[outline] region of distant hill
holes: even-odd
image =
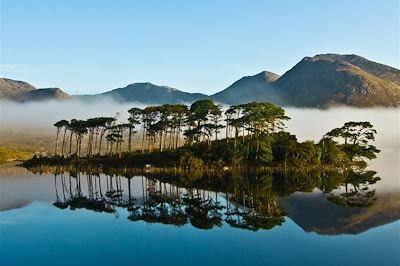
[[[269,102],[282,103],[274,86],[273,82],[279,78],[279,75],[268,71],[264,71],[260,73],[253,76],[246,76],[235,82],[230,86],[222,91],[211,96],[212,99],[219,102],[230,104],[237,104],[249,102],[254,101],[265,101]]]
[[[208,98],[208,96],[204,94],[196,93],[189,93],[178,90],[170,87],[164,86],[159,86],[148,82],[146,83],[134,83],[122,88],[115,89],[104,93],[93,95],[87,95],[79,96],[79,98],[84,100],[93,101],[101,99],[112,99],[118,102],[124,103],[127,102],[138,102],[146,104],[154,104],[177,103],[190,103],[200,99]]]
[[[210,96],[199,93],[189,93],[165,86],[160,86],[150,83],[134,83],[122,88],[115,89],[104,93],[93,95],[77,95],[73,98],[89,101],[95,101],[103,99],[111,99],[121,103],[134,102],[146,104],[190,103],[200,99],[211,98],[217,102],[227,104],[238,104],[253,101],[266,101],[285,106],[314,107],[326,107],[338,105],[344,105],[360,107],[381,106],[400,106],[400,70],[378,63],[371,61],[356,55],[322,54],[311,57],[305,57],[291,69],[280,77],[272,72],[264,71],[256,75],[243,77],[222,91]],[[60,101],[72,98],[60,89],[53,88],[47,89],[38,89],[25,82],[6,79],[0,79],[0,99],[22,102],[54,99]]]
[[[62,101],[72,99],[72,96],[69,95],[59,88],[40,88],[42,89],[33,90],[26,93],[25,97],[25,101],[42,101],[51,100]]]
[[[2,99],[6,99],[12,101],[21,101],[21,100],[27,92],[31,91],[36,90],[36,88],[30,84],[26,82],[20,81],[4,78],[0,78],[0,98]]]
[[[26,82],[14,80],[10,79],[0,78],[0,99],[4,99],[17,102],[43,101],[51,100],[62,101],[72,99],[72,97],[60,89],[58,88],[48,88],[38,89]]]
[[[281,97],[286,105],[313,107],[336,105],[340,104],[360,107],[377,106],[398,106],[400,103],[400,71],[394,68],[373,62],[361,57],[354,55],[346,55],[326,54],[313,57],[306,57],[297,64],[290,70],[277,80],[274,84],[278,89]]]

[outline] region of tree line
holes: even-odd
[[[352,165],[366,166],[365,159],[374,159],[379,150],[369,143],[375,140],[376,131],[369,122],[347,122],[341,127],[333,129],[324,135],[318,143],[311,141],[298,142],[296,136],[284,131],[285,123],[289,118],[282,107],[267,102],[254,102],[231,106],[225,110],[210,99],[196,101],[189,106],[182,104],[167,104],[147,107],[143,109],[133,108],[128,110],[129,118],[123,123],[118,122],[119,113],[113,117],[97,117],[84,120],[61,120],[54,124],[56,131],[55,154],[57,158],[93,157],[97,159],[101,157],[103,161],[97,161],[101,164],[110,163],[119,165],[122,158],[131,165],[141,167],[146,164],[162,167],[180,167],[201,168],[205,166],[276,165],[284,166],[331,165],[335,166]],[[141,132],[141,145],[133,149],[133,136]],[[58,143],[62,132],[61,153],[58,153]],[[123,149],[123,142],[127,143]],[[225,136],[221,136],[224,130]]]
[[[285,114],[284,109],[270,103],[251,103],[232,106],[224,112],[221,105],[217,105],[210,99],[196,101],[190,106],[182,104],[167,104],[155,106],[149,106],[143,109],[135,108],[128,109],[129,117],[125,123],[117,123],[119,114],[113,117],[97,117],[84,120],[73,119],[69,121],[63,119],[53,124],[56,128],[55,155],[68,156],[75,154],[79,156],[87,155],[88,156],[104,154],[102,147],[104,139],[107,143],[105,154],[122,153],[122,142],[127,141],[127,151],[132,152],[132,136],[137,133],[136,129],[140,127],[142,131],[142,137],[141,152],[151,152],[155,150],[175,149],[184,144],[191,145],[195,143],[204,142],[211,146],[211,140],[218,140],[221,130],[226,128],[226,140],[233,139],[236,147],[238,137],[252,136],[257,140],[261,133],[272,132],[282,128],[283,121],[289,119]],[[62,131],[61,154],[58,153],[59,136]],[[86,150],[82,151],[82,144],[84,137],[86,141]],[[181,143],[183,136],[185,142]]]

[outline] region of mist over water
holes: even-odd
[[[343,107],[324,110],[318,109],[290,108],[285,108],[288,115],[291,119],[286,123],[288,132],[297,136],[299,141],[310,140],[319,141],[325,133],[336,127],[343,125],[346,121],[370,121],[378,131],[375,144],[381,151],[377,159],[370,163],[370,168],[378,171],[378,175],[386,180],[377,184],[380,190],[384,188],[390,190],[400,191],[400,108],[370,108],[366,109]],[[135,103],[125,104],[117,103],[112,100],[104,100],[94,103],[88,103],[79,101],[59,102],[50,101],[48,102],[26,103],[22,104],[7,102],[0,102],[0,128],[9,130],[54,131],[53,124],[57,121],[63,119],[69,120],[73,118],[80,119],[85,119],[97,116],[114,116],[119,113],[119,121],[122,122],[126,120],[128,116],[127,110],[133,107],[143,108],[147,105]],[[223,131],[219,136],[224,136]]]
[[[90,103],[77,100],[73,101],[59,102],[51,101],[43,102],[21,103],[14,103],[6,101],[0,101],[0,119],[1,127],[11,129],[9,128],[53,129],[53,124],[62,119],[70,120],[71,119],[86,119],[98,116],[104,116],[113,117],[119,112],[120,116],[119,120],[122,121],[126,120],[128,116],[127,110],[133,107],[142,108],[146,106],[142,104],[125,104],[117,103],[112,100],[103,99],[94,103]]]

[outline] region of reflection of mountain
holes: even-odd
[[[5,211],[15,209],[22,208],[32,203],[32,201],[24,199],[9,199],[1,197],[0,196],[1,201],[0,206],[0,211]]]
[[[332,203],[326,199],[325,200],[319,191],[318,193],[296,193],[284,200],[284,205],[288,216],[306,232],[315,232],[319,234],[329,235],[348,234],[358,234],[366,231],[372,228],[392,222],[400,219],[400,193],[390,193],[378,195],[375,203],[370,208],[350,207],[345,207]]]

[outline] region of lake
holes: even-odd
[[[357,186],[343,184],[340,176],[316,173],[305,178],[297,178],[296,174],[285,176],[266,174],[255,176],[236,175],[220,178],[137,175],[122,173],[100,173],[83,169],[68,172],[61,169],[46,169],[42,171],[31,171],[13,164],[0,164],[0,265],[108,265],[112,264],[157,265],[400,265],[400,250],[399,115],[398,110],[346,110],[322,111],[289,109],[288,113],[292,118],[287,128],[301,139],[318,139],[331,128],[350,120],[369,120],[378,128],[376,144],[382,151],[367,169],[376,171],[381,180],[369,184],[365,181]],[[345,192],[354,192],[349,198]]]

